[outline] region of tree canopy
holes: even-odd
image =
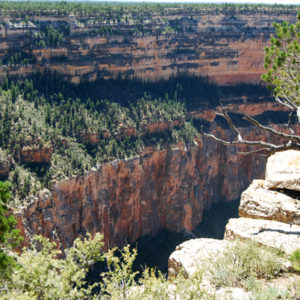
[[[19,234],[19,230],[15,228],[17,222],[13,215],[8,215],[8,204],[11,197],[10,195],[8,182],[0,182],[0,271],[3,275],[4,278],[7,272],[15,263],[15,261],[11,255],[9,255],[9,251],[13,248],[19,245],[21,239]]]
[[[289,108],[293,108],[295,109],[300,106],[300,90],[299,86],[300,80],[300,10],[297,17],[298,20],[296,24],[290,24],[287,22],[279,23],[275,23],[276,36],[272,37],[270,41],[271,46],[265,46],[265,67],[268,71],[261,78],[270,84],[273,89],[275,98],[278,102],[285,105]]]

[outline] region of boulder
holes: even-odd
[[[172,280],[180,271],[186,278],[192,276],[195,272],[200,271],[202,276],[202,280],[200,286],[208,297],[208,299],[234,299],[239,300],[243,299],[246,300],[251,299],[250,293],[240,288],[232,287],[227,287],[217,288],[210,280],[211,275],[209,271],[213,265],[214,259],[223,253],[224,250],[234,244],[233,242],[225,240],[219,240],[207,238],[200,238],[187,241],[179,245],[171,255],[168,262],[168,277]]]
[[[257,219],[264,219],[273,220],[286,223],[292,224],[296,224],[300,225],[300,201],[296,199],[290,197],[278,191],[268,190],[263,188],[264,184],[264,180],[254,180],[252,184],[243,192],[241,196],[241,200],[239,208],[239,216]]]
[[[284,223],[275,221],[265,220],[246,218],[241,217],[241,218],[230,219],[227,225],[226,225],[224,238],[227,240],[234,240],[237,238],[254,240],[263,245],[279,249],[280,250],[289,255],[297,249],[300,249],[300,226],[296,225],[291,225]]]
[[[168,262],[168,276],[173,277],[181,271],[186,278],[192,275],[198,270],[206,266],[209,261],[218,254],[223,252],[230,242],[226,240],[219,240],[207,238],[201,238],[197,239],[192,239],[185,242],[176,247],[175,251],[170,255]]]
[[[292,150],[286,150],[288,151],[277,152],[268,158],[265,177],[266,183],[265,187],[270,189],[271,188],[279,188],[297,191],[300,191],[300,151]]]

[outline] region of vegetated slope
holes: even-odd
[[[263,87],[252,85],[243,85],[232,88],[216,86],[205,79],[184,75],[154,83],[125,79],[99,80],[94,83],[84,83],[78,86],[62,81],[58,75],[47,72],[24,81],[4,80],[1,87],[1,117],[0,146],[2,150],[2,179],[9,178],[13,183],[14,196],[20,199],[35,193],[45,187],[51,187],[54,183],[72,176],[80,175],[104,162],[134,157],[150,146],[157,150],[170,147],[181,140],[190,145],[198,134],[196,128],[209,123],[203,119],[191,119],[190,112],[195,111],[204,112],[218,103],[218,94],[231,98],[235,93],[237,103],[248,93],[249,100],[263,94],[268,99],[268,93]],[[105,94],[113,100],[104,99]]]

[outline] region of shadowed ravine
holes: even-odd
[[[167,275],[168,267],[168,259],[171,253],[175,250],[176,246],[183,242],[193,238],[208,238],[223,239],[226,224],[230,218],[238,217],[238,212],[239,200],[228,202],[220,202],[212,205],[211,209],[204,211],[202,222],[191,232],[186,231],[174,232],[164,229],[154,236],[149,235],[141,237],[135,242],[130,244],[133,248],[137,248],[138,253],[134,265],[134,270],[141,272],[147,267],[150,267]],[[92,282],[99,280],[99,273],[103,271],[104,265],[103,263],[97,263],[89,274],[88,279]]]
[[[176,246],[183,242],[192,238],[206,238],[223,239],[226,224],[230,218],[238,217],[238,212],[239,200],[228,202],[220,202],[212,205],[211,209],[203,212],[203,221],[197,225],[196,229],[191,232],[185,231],[178,233],[167,230],[163,230],[154,237],[147,236],[139,238],[136,243],[132,243],[133,246],[137,247],[138,255],[136,259],[135,268],[138,270],[143,270],[145,266],[156,268],[165,274],[167,273],[168,259],[171,253],[175,250]]]

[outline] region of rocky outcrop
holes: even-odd
[[[287,152],[279,152],[271,156],[268,160],[266,168],[265,184],[266,188],[271,189],[284,189],[296,191],[300,191],[300,152],[295,150],[291,150]]]
[[[146,149],[138,157],[106,163],[101,165],[99,169],[90,172],[81,177],[68,179],[55,184],[47,201],[36,198],[32,199],[31,203],[24,211],[26,232],[30,234],[40,233],[46,236],[59,239],[63,247],[71,245],[75,238],[88,232],[102,232],[107,246],[117,245],[121,246],[147,234],[153,235],[163,229],[168,229],[172,231],[193,230],[202,219],[203,210],[209,209],[213,204],[224,200],[228,201],[237,199],[254,177],[262,176],[264,170],[265,156],[253,155],[242,156],[237,154],[238,149],[233,147],[227,147],[210,140],[202,140],[198,139],[196,144],[188,147],[184,144],[180,143],[177,148],[169,148],[164,150]],[[242,132],[250,138],[262,138],[261,133],[244,128]],[[218,128],[213,133],[228,139],[232,138],[229,130]]]
[[[168,277],[171,278],[176,276],[179,272],[183,272],[183,275],[186,277],[192,276],[196,272],[206,267],[205,263],[218,255],[224,251],[230,244],[230,242],[226,240],[220,240],[205,238],[201,238],[199,239],[195,239],[189,240],[177,246],[175,250],[169,258],[168,263]],[[203,262],[203,265],[200,264]]]
[[[230,219],[227,225],[224,238],[228,240],[243,239],[249,239],[257,241],[259,243],[269,247],[276,248],[284,252],[289,255],[294,251],[300,248],[300,226],[296,225],[292,225],[281,222],[265,220],[260,220],[248,218],[239,218],[235,219]]]
[[[295,150],[289,150],[276,153],[269,157],[267,163],[265,180],[258,181],[254,181],[250,187],[242,194],[241,204],[239,210],[241,216],[246,216],[247,218],[230,219],[225,230],[225,238],[230,240],[238,238],[254,240],[264,245],[276,248],[290,255],[295,249],[300,249],[300,201],[299,197],[300,183],[299,179],[300,169],[300,152]]]
[[[269,182],[262,180],[254,180],[250,187],[243,193],[239,210],[241,216],[246,216],[241,218],[230,219],[225,229],[224,240],[205,239],[205,238],[190,240],[179,245],[169,258],[168,265],[168,273],[171,278],[182,272],[187,277],[191,276],[198,270],[202,270],[203,276],[201,284],[206,291],[211,292],[218,297],[224,295],[224,288],[219,290],[211,283],[207,274],[207,269],[210,269],[214,259],[222,255],[223,252],[229,250],[236,240],[252,240],[264,246],[277,249],[288,256],[298,249],[300,249],[300,228],[299,223],[300,202],[297,198],[293,198],[273,190],[268,190]],[[267,177],[273,182],[276,177],[272,178],[271,174],[277,174],[280,184],[283,188],[292,187],[297,194],[300,186],[295,186],[296,179],[300,169],[299,160],[299,151],[291,150],[277,153],[269,157],[267,164]],[[252,299],[250,294],[241,289],[239,295],[235,295],[233,290],[227,288],[227,294],[233,299]],[[295,271],[290,262],[282,259],[282,268],[286,271]],[[288,172],[291,176],[285,176]]]
[[[240,288],[229,287],[225,288],[223,287],[218,289],[210,282],[210,277],[214,259],[223,254],[233,243],[226,240],[220,240],[205,238],[193,239],[185,242],[176,247],[175,251],[170,255],[168,262],[168,278],[170,281],[174,280],[178,273],[182,273],[185,278],[193,277],[199,271],[201,275],[201,281],[200,285],[201,290],[205,292],[209,299],[250,299],[250,294]]]
[[[11,167],[11,163],[10,160],[7,156],[2,149],[1,147],[0,150],[0,176],[4,176],[2,177],[8,176]]]
[[[239,215],[242,217],[258,219],[276,220],[282,222],[292,224],[296,224],[300,225],[300,201],[285,194],[278,191],[264,189],[265,181],[263,180],[254,180],[247,190],[243,192],[241,196],[241,200],[239,208]]]
[[[59,238],[63,247],[71,245],[75,238],[88,232],[103,232],[106,246],[121,245],[147,234],[154,234],[163,228],[175,231],[180,231],[184,229],[190,230],[201,221],[203,206],[202,194],[198,183],[202,180],[197,164],[200,153],[197,145],[188,149],[181,143],[178,148],[159,151],[146,152],[139,157],[126,160],[103,164],[97,171],[93,171],[82,177],[69,179],[56,184],[52,191],[52,195],[43,198],[39,196],[26,208],[25,215],[27,222],[26,227],[29,233],[39,233],[51,237]]]
[[[259,176],[263,173],[265,161],[263,156],[238,156],[235,148],[226,147],[209,140],[202,141],[198,139],[196,144],[188,147],[183,143],[179,143],[177,148],[158,150],[147,148],[139,157],[102,164],[99,169],[90,172],[81,177],[68,179],[57,183],[51,190],[51,196],[42,201],[39,196],[31,200],[31,204],[24,210],[24,216],[26,231],[30,234],[40,233],[46,236],[60,239],[63,247],[71,245],[75,238],[88,232],[102,232],[107,246],[117,245],[121,246],[130,241],[134,241],[143,235],[154,234],[163,229],[168,229],[172,231],[193,230],[202,219],[203,210],[211,207],[213,203],[226,200],[235,200],[241,192],[249,183],[253,176]],[[219,128],[217,133],[223,135],[229,134],[226,130]],[[249,165],[253,166],[251,171]]]
[[[53,150],[54,149],[50,146],[36,147],[29,146],[25,146],[21,149],[20,154],[21,160],[22,162],[33,163],[50,163],[51,158]]]
[[[253,83],[260,82],[260,77],[263,71],[264,59],[264,46],[273,32],[273,22],[289,21],[294,23],[297,11],[292,9],[280,10],[272,7],[267,10],[247,11],[247,9],[229,11],[215,10],[166,9],[157,14],[141,11],[139,15],[132,16],[137,13],[128,11],[123,16],[101,15],[97,17],[103,21],[98,21],[96,16],[87,17],[69,16],[31,16],[30,26],[23,27],[22,20],[18,20],[14,23],[7,18],[0,43],[0,58],[5,61],[17,51],[22,51],[31,57],[30,64],[23,64],[6,65],[0,68],[0,77],[23,75],[27,76],[32,72],[48,68],[61,74],[76,84],[84,80],[95,80],[98,76],[108,78],[119,76],[128,77],[136,77],[148,80],[166,79],[181,72],[202,76],[208,76],[219,84],[234,84],[242,82]],[[64,33],[64,37],[59,46],[42,48],[35,44],[33,38],[27,38],[35,35],[42,27],[51,25],[55,28],[70,27],[68,34]]]

